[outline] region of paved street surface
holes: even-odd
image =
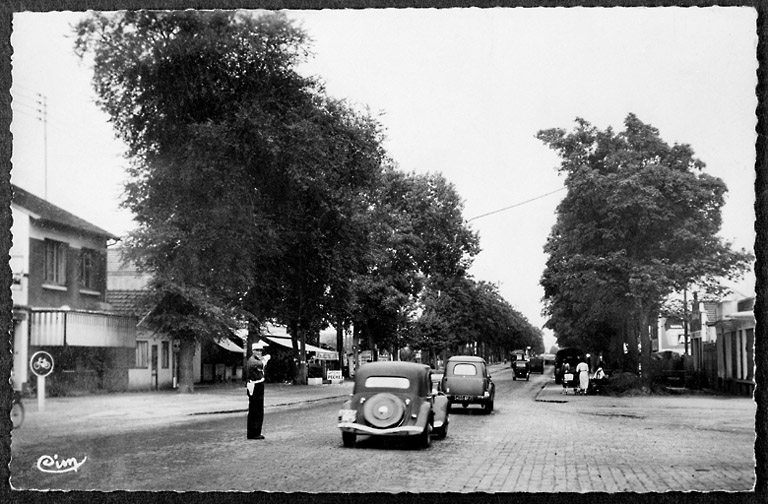
[[[755,479],[753,458],[755,405],[751,399],[707,395],[606,397],[564,395],[551,379],[551,367],[545,375],[533,374],[530,381],[513,381],[509,366],[496,365],[491,368],[497,389],[494,413],[487,415],[473,408],[453,408],[447,439],[434,441],[428,450],[415,449],[408,443],[361,437],[355,449],[343,448],[335,417],[345,395],[351,393],[351,383],[318,387],[267,386],[264,441],[245,440],[245,397],[241,387],[229,386],[201,390],[190,397],[165,392],[120,394],[83,398],[49,399],[44,412],[37,412],[32,401],[24,426],[13,434],[12,486],[21,489],[235,490],[252,491],[309,492],[578,492],[751,491]],[[43,456],[82,463],[75,472],[45,473],[37,465]]]

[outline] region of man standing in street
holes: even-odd
[[[261,350],[255,343],[252,347],[252,356],[248,359],[247,382],[246,386],[249,399],[249,406],[247,418],[247,438],[260,440],[265,438],[261,433],[262,429],[264,413],[264,370],[266,363],[269,359],[268,354],[262,361],[261,354]]]

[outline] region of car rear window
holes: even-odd
[[[407,389],[410,387],[410,382],[406,377],[384,376],[371,376],[366,379],[365,384],[365,388],[384,388]]]
[[[453,374],[456,375],[474,376],[478,374],[475,365],[466,363],[459,363],[454,366]]]

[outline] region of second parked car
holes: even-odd
[[[478,356],[461,355],[449,358],[445,366],[445,373],[442,384],[442,392],[448,397],[449,405],[460,404],[465,408],[472,404],[480,404],[488,414],[494,409],[495,386],[488,371],[486,361]]]
[[[535,355],[530,358],[530,362],[531,372],[544,373],[544,357],[541,355]]]

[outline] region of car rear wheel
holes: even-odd
[[[429,448],[431,444],[431,437],[432,425],[429,421],[425,426],[424,430],[418,437],[418,446],[421,448]]]
[[[494,407],[494,402],[495,401],[491,400],[485,403],[485,410],[486,414],[490,414],[493,411]]]
[[[442,426],[439,430],[437,434],[437,439],[443,439],[447,436],[448,422],[449,419],[447,413]]]
[[[342,432],[342,439],[344,447],[351,448],[355,447],[356,439],[356,434],[347,432]]]

